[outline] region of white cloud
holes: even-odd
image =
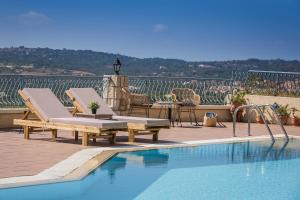
[[[22,14],[21,13],[18,17],[18,21],[23,24],[28,25],[39,25],[50,22],[51,21],[49,17],[44,14],[33,11],[29,11],[29,12]]]
[[[153,32],[163,32],[167,30],[169,28],[164,24],[155,24],[153,27]]]

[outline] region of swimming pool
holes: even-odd
[[[85,199],[179,199],[220,199],[224,200],[231,199],[281,199],[300,199],[300,140],[292,139],[288,144],[281,140],[272,145],[270,141],[247,142],[235,143],[202,145],[194,147],[183,147],[120,153],[113,157],[82,180],[69,182],[4,189],[0,189],[0,199],[23,199],[37,200],[45,199],[74,200]]]

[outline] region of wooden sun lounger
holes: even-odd
[[[99,103],[100,107],[96,114],[111,114],[113,120],[122,121],[127,121],[128,133],[129,134],[128,139],[129,142],[135,142],[135,135],[153,135],[153,141],[158,141],[158,136],[160,129],[165,128],[170,128],[169,120],[164,119],[144,118],[140,117],[124,116],[119,116],[114,113],[111,108],[110,109],[104,100],[103,100],[93,88],[72,88],[68,90],[67,89],[66,93],[70,98],[75,106],[75,110],[74,115],[76,112],[88,114],[91,114],[91,112],[87,105],[92,101],[95,101]]]
[[[112,145],[115,141],[116,134],[118,130],[126,130],[127,126],[126,122],[115,123],[115,121],[107,120],[101,120],[82,118],[76,118],[72,116],[69,112],[59,101],[49,88],[26,88],[22,90],[19,90],[19,95],[20,94],[29,110],[25,115],[23,119],[14,119],[14,124],[17,125],[23,126],[24,130],[24,138],[29,140],[30,134],[34,128],[51,129],[53,139],[57,138],[57,130],[65,130],[72,131],[75,135],[75,140],[78,140],[78,133],[82,131],[82,145],[87,146],[90,138],[93,138],[94,142],[98,138],[104,138],[108,139]],[[37,116],[38,120],[29,120],[28,117],[29,113],[33,113]],[[36,94],[36,99],[27,93]],[[44,108],[49,105],[50,108]],[[44,98],[44,102],[40,101]]]

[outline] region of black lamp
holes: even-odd
[[[119,75],[120,70],[122,65],[119,59],[117,58],[115,62],[113,64],[114,70],[117,76],[118,75]]]

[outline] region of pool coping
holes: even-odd
[[[70,156],[66,159],[61,161],[53,166],[35,175],[29,176],[24,176],[12,177],[4,178],[0,179],[0,189],[34,185],[54,183],[81,180],[98,167],[105,162],[118,153],[124,152],[144,150],[167,148],[186,147],[191,146],[195,146],[207,144],[227,143],[236,142],[254,141],[265,140],[271,138],[268,136],[252,136],[250,137],[238,137],[219,139],[200,140],[194,141],[175,142],[169,143],[138,144],[124,147],[124,146],[103,147],[84,149],[79,151]],[[276,138],[282,138],[285,136],[282,134],[277,134],[273,136]],[[290,138],[296,138],[300,139],[300,136],[289,135]]]

